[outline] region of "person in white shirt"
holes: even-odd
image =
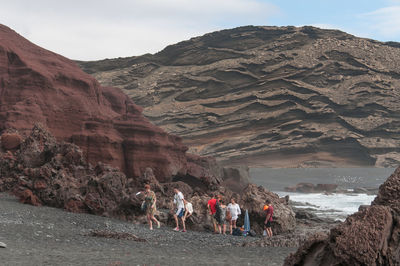
[[[234,228],[236,228],[236,222],[238,218],[238,217],[241,213],[241,208],[240,210],[239,204],[236,203],[234,198],[232,198],[231,201],[232,202],[228,204],[227,209],[229,212],[231,216],[230,225],[230,234],[232,234],[233,227]]]
[[[191,203],[186,200],[184,200],[185,206],[185,210],[184,221],[186,221],[186,219],[190,217],[193,213],[193,207],[192,203]]]
[[[175,192],[174,199],[174,203],[176,207],[176,211],[174,215],[174,217],[176,224],[176,228],[174,228],[174,231],[179,231],[179,223],[178,218],[180,218],[182,222],[183,228],[182,232],[186,232],[185,222],[184,217],[185,212],[184,197],[182,193],[176,188],[174,188],[174,194]]]

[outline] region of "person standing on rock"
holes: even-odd
[[[174,215],[174,217],[176,224],[176,228],[174,228],[174,231],[179,231],[179,222],[178,218],[180,218],[182,222],[183,228],[182,232],[186,232],[185,222],[184,218],[185,210],[184,197],[182,193],[176,188],[174,188],[174,203],[176,207],[176,211]]]
[[[150,185],[148,184],[145,185],[145,189],[144,196],[145,194],[146,213],[147,219],[149,226],[150,230],[153,230],[152,221],[156,222],[157,224],[157,228],[160,228],[160,223],[154,216],[156,212],[156,196],[154,192],[155,191],[150,190]]]
[[[266,206],[267,204],[268,208],[265,208],[266,218],[264,222],[264,230],[269,237],[272,237],[272,234],[271,223],[273,219],[273,213],[274,209],[272,205],[270,200],[268,198],[266,201]],[[264,235],[265,237],[265,234]]]
[[[241,215],[241,210],[239,204],[238,205],[233,197],[231,200],[231,203],[228,204],[227,209],[227,210],[230,214],[231,218],[229,222],[230,224],[230,234],[232,234],[234,228],[236,228],[236,222],[238,218],[239,215]]]

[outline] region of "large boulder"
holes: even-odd
[[[293,254],[286,258],[285,265],[375,265],[400,265],[400,167],[380,186],[378,194],[371,206],[363,208],[356,213],[350,216],[342,223],[331,230],[329,236],[310,239]]]
[[[265,189],[265,188],[261,186],[257,186],[253,184],[249,184],[242,192],[240,196],[241,209],[249,211],[249,215],[252,223],[252,228],[259,232],[263,231],[262,230],[265,219],[265,213],[263,210],[263,206],[265,205],[266,199],[270,199],[274,208],[272,227],[273,232],[276,234],[293,230],[295,228],[296,224],[295,214],[290,206],[281,201],[278,195]]]
[[[1,142],[1,146],[4,150],[8,151],[9,150],[13,150],[17,149],[22,142],[23,139],[22,138],[18,133],[3,133],[1,136],[0,140]]]
[[[223,185],[236,192],[239,193],[250,183],[250,179],[249,168],[246,166],[241,166],[237,167],[224,167],[223,170]]]

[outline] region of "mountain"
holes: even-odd
[[[94,165],[98,162],[106,163],[120,169],[130,178],[137,178],[143,175],[146,168],[151,168],[159,181],[171,181],[174,176],[185,176],[191,173],[197,177],[210,176],[207,167],[207,159],[186,154],[187,148],[182,142],[180,137],[168,134],[160,128],[154,125],[142,115],[141,108],[134,104],[132,100],[118,88],[101,86],[93,77],[83,72],[75,62],[37,46],[27,40],[6,26],[0,25],[0,134],[15,129],[26,136],[30,133],[33,126],[39,122],[45,127],[60,141],[67,141],[77,145],[84,151],[84,159]],[[195,165],[196,160],[201,160],[205,168]],[[43,139],[39,150],[48,144]],[[46,154],[49,159],[55,154]],[[193,174],[196,170],[199,175]]]
[[[181,136],[192,152],[202,155],[212,155],[225,164],[246,164],[252,166],[283,167],[364,166],[393,167],[400,163],[400,138],[398,133],[400,126],[400,44],[392,42],[385,43],[356,37],[337,30],[325,30],[312,27],[263,27],[247,26],[211,33],[169,46],[157,54],[88,62],[78,62],[82,69],[95,77],[100,83],[121,88],[139,105],[143,107],[145,116],[168,132]]]

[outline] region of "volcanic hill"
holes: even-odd
[[[169,134],[153,124],[141,114],[141,108],[135,105],[132,100],[119,89],[111,87],[103,87],[92,77],[81,70],[74,61],[39,47],[30,42],[6,26],[0,25],[0,133],[11,129],[16,130],[27,137],[35,123],[39,123],[46,127],[59,141],[66,141],[78,145],[84,152],[84,159],[94,165],[98,162],[109,164],[120,169],[130,178],[142,176],[146,168],[150,167],[158,179],[163,182],[168,182],[175,176],[185,176],[191,171],[197,171],[207,176],[208,170],[196,165],[195,160],[208,160],[186,154],[187,148],[182,142],[180,137]],[[50,159],[54,154],[47,154]],[[2,140],[3,146],[6,140]]]
[[[400,44],[391,42],[385,43],[356,37],[337,30],[325,30],[312,27],[261,27],[248,26],[214,32],[169,46],[157,54],[79,63],[83,70],[91,74],[103,84],[122,88],[136,103],[144,108],[144,115],[168,132],[182,136],[185,144],[190,145],[191,151],[201,155],[213,155],[226,164],[242,163],[252,166],[292,167],[321,166],[374,166],[383,167],[396,166],[400,161],[399,115],[400,73]]]

